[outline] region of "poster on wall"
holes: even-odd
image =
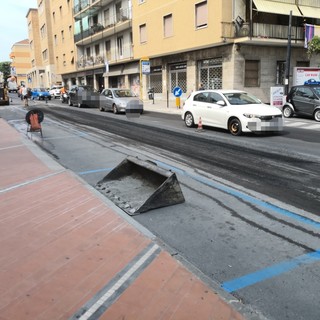
[[[320,68],[302,67],[295,67],[293,71],[293,85],[316,84],[320,84]]]
[[[284,91],[284,87],[282,86],[279,86],[275,87],[271,87],[270,90],[270,105],[273,106],[274,106],[279,108],[283,106],[285,101]]]

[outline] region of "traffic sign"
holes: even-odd
[[[177,86],[177,88],[176,86],[173,90],[173,93],[175,97],[181,97],[182,93],[183,93],[181,88]]]

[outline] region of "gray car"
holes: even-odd
[[[296,115],[309,116],[313,117],[316,121],[320,121],[320,85],[300,85],[298,86],[293,86],[290,91],[286,98],[286,102],[283,107],[283,113],[284,117],[288,118],[296,114]]]
[[[116,114],[119,113],[136,113],[143,114],[143,103],[130,89],[112,88],[106,88],[101,92],[100,107],[99,106],[100,111],[111,111]]]
[[[91,86],[87,85],[75,85],[70,88],[69,92],[68,105],[71,106],[73,105],[79,107],[86,107],[99,108],[100,96],[99,92],[92,88]]]

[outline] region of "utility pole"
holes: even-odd
[[[286,60],[285,79],[285,95],[287,95],[289,90],[289,85],[290,69],[291,51],[291,34],[292,16],[292,11],[290,11],[289,19],[288,34],[287,54]]]

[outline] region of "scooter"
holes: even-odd
[[[62,103],[68,103],[69,96],[67,92],[66,92],[61,95],[61,99]]]

